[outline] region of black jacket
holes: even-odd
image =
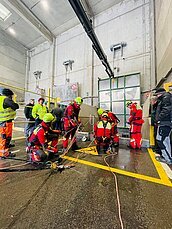
[[[11,99],[12,98],[6,97],[4,100],[3,104],[3,108],[5,109],[8,108],[12,108],[14,111],[18,109],[19,107],[20,106]]]
[[[57,107],[53,109],[51,113],[56,117],[56,121],[59,121],[57,122],[61,121],[62,115],[63,117],[63,112],[61,108]]]
[[[163,93],[160,97],[159,96],[157,103],[158,101],[158,105],[156,111],[156,121],[159,123],[157,124],[164,125],[168,125],[172,126],[172,94],[168,92]]]
[[[34,120],[33,116],[32,115],[32,110],[34,105],[30,103],[26,105],[24,109],[24,113],[26,118],[32,121],[33,120]]]

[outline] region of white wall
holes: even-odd
[[[142,91],[151,89],[154,85],[154,75],[151,76],[151,52],[152,48],[151,43],[150,14],[151,16],[149,0],[126,0],[114,6],[95,17],[94,21],[95,31],[102,46],[104,51],[108,57],[110,65],[119,67],[120,71],[117,73],[115,70],[115,76],[130,73],[137,72],[141,72],[141,83]],[[56,45],[54,73],[54,85],[64,85],[65,83],[66,71],[63,62],[67,60],[74,60],[74,63],[72,67],[72,71],[68,71],[68,77],[71,83],[74,82],[79,82],[80,88],[80,94],[82,97],[91,96],[92,78],[93,76],[94,91],[92,96],[97,96],[98,86],[97,81],[98,77],[102,78],[106,78],[108,77],[100,61],[94,53],[94,58],[92,58],[92,48],[91,43],[81,25],[78,25],[57,37],[56,41]],[[48,68],[50,62],[49,57],[51,53],[50,47],[39,54],[32,55],[31,60],[30,71],[29,88],[34,88],[34,77],[32,73],[36,70],[41,70],[43,73],[42,81],[40,81],[40,85],[46,87],[51,84],[49,77],[50,77]],[[123,57],[120,56],[120,52],[116,52],[116,57],[113,62],[113,54],[110,50],[110,45],[126,41],[127,45],[124,49]],[[39,49],[38,46],[35,50]]]
[[[22,88],[24,88],[25,84],[25,77],[26,59],[26,49],[21,45],[9,36],[2,31],[0,29],[0,82]],[[23,94],[18,91],[17,90],[17,94]]]
[[[45,90],[45,95],[48,95],[48,89],[51,85],[51,74],[50,76],[51,66],[50,62],[51,60],[51,48],[52,46],[47,42],[44,43],[36,47],[29,52],[29,57],[30,57],[27,81],[28,83],[27,88],[28,90],[36,93],[40,93],[39,87],[41,89],[43,89]],[[37,96],[31,93],[30,93],[26,95],[26,99],[27,101],[31,98],[37,98],[41,96]],[[36,82],[35,74],[33,73],[37,71],[41,71],[41,78]],[[37,88],[38,85],[39,88]]]
[[[156,5],[156,36],[157,64],[157,73],[158,83],[162,77],[166,76],[166,75],[172,67],[172,62],[171,64],[172,56],[172,7],[172,0],[167,0],[163,1],[157,0],[155,1]],[[168,80],[168,81],[172,81],[172,75]]]

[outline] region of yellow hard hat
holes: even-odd
[[[74,101],[79,105],[81,105],[83,103],[83,99],[80,97],[76,97]]]
[[[44,115],[43,120],[45,123],[51,122],[56,118],[50,113],[48,113]]]
[[[97,112],[100,117],[103,113],[105,111],[101,108],[100,107],[97,111]]]
[[[132,104],[132,101],[130,100],[128,101],[126,101],[126,105],[127,107]]]

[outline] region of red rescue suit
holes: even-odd
[[[142,111],[141,107],[136,104],[138,103],[133,103],[130,107],[130,116],[128,120],[128,122],[130,125],[130,145],[133,149],[138,148],[140,149],[141,148],[142,140],[142,136],[141,131],[142,125],[144,122],[144,120],[142,118]]]
[[[38,125],[36,129],[34,130],[32,134],[28,140],[28,143],[27,152],[30,156],[30,160],[33,161],[43,161],[47,159],[50,159],[58,153],[58,149],[57,147],[59,132],[61,131],[56,130],[52,130],[48,124],[42,121],[42,123]]]
[[[102,144],[104,152],[105,154],[112,140],[111,135],[112,137],[114,133],[113,131],[114,129],[112,125],[107,119],[108,118],[102,118],[101,121],[96,122],[94,125],[94,131],[95,143],[97,148],[98,154],[100,151],[100,147]]]
[[[117,128],[117,125],[119,122],[120,121],[117,117],[113,112],[109,111],[108,114],[108,116],[110,120],[109,121],[111,122],[113,130],[114,136],[114,141],[118,146],[119,144],[119,136]]]
[[[78,119],[80,109],[80,105],[78,105],[74,100],[74,102],[68,105],[64,113],[64,117],[65,116],[63,119],[64,123],[64,127],[65,133],[63,139],[63,147],[65,150],[68,146],[68,142],[70,135],[73,142],[72,147],[73,150],[77,149],[76,138],[75,134],[77,129]]]

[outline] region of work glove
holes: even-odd
[[[70,122],[73,127],[76,127],[77,125],[76,121],[74,119],[70,119]]]
[[[53,130],[54,133],[60,134],[61,132],[61,130]]]

